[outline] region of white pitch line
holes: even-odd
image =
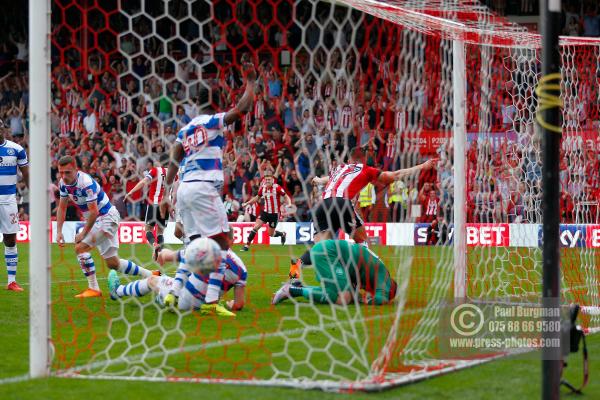
[[[225,339],[201,344],[186,346],[181,348],[171,349],[165,351],[149,353],[147,356],[141,355],[129,358],[122,357],[112,360],[94,362],[88,365],[84,365],[70,368],[62,371],[58,371],[57,374],[77,373],[87,368],[97,368],[127,363],[133,363],[162,356],[166,357],[174,354],[186,352],[193,352],[202,350],[255,341],[277,337],[283,335],[287,336],[296,334],[300,334],[306,331],[318,331],[358,322],[354,320],[339,322],[340,323],[331,323],[316,327],[314,326],[281,331],[249,335],[233,339]],[[392,313],[388,314],[361,319],[360,321],[364,322],[391,317]],[[411,315],[422,311],[425,309],[410,309],[402,315]]]
[[[4,378],[0,379],[0,385],[21,382],[27,380],[31,379],[30,378],[29,374],[22,374],[24,375],[20,375],[12,377]]]

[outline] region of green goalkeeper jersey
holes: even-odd
[[[367,302],[379,305],[387,303],[395,297],[397,286],[382,261],[369,249],[363,245],[353,244],[343,240],[326,240],[318,243],[311,249],[311,258],[315,267],[317,279],[323,285],[330,302],[335,302],[339,294],[344,291],[357,291],[361,289],[371,296]]]

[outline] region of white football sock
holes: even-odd
[[[145,278],[153,275],[151,271],[140,266],[129,260],[120,259],[119,264],[119,272],[126,274],[135,276],[140,275]]]
[[[100,290],[97,280],[94,261],[90,253],[82,253],[77,255],[81,268],[84,274],[88,280],[88,288],[96,290]]]

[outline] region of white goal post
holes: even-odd
[[[49,202],[50,162],[50,89],[50,42],[51,0],[29,0],[29,73],[30,107],[30,193],[30,224],[31,236],[29,258],[29,277],[30,281],[29,300],[30,323],[29,348],[29,374],[31,378],[47,377],[50,370],[50,336],[50,249],[49,244],[50,232],[49,228],[50,214]]]
[[[466,78],[465,47],[463,42],[455,39],[453,43],[453,116],[454,169],[453,173],[454,179],[454,224],[453,245],[454,267],[454,297],[457,302],[466,298],[466,226],[466,172],[465,168],[466,148],[466,87],[467,83]]]

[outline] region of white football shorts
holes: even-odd
[[[191,182],[181,182],[178,189],[177,196],[177,207],[181,217],[185,233],[188,238],[197,235],[204,237],[210,237],[225,232],[229,232],[229,228],[227,216],[223,202],[220,193],[212,182],[196,181]]]
[[[14,234],[19,232],[18,210],[16,202],[12,203],[0,204],[0,233],[5,234]]]
[[[162,306],[164,306],[164,298],[174,289],[175,285],[175,279],[165,275],[161,275],[163,276],[158,277],[156,297],[154,300]]]
[[[93,227],[83,240],[84,243],[97,248],[99,253],[104,259],[112,257],[117,255],[119,246],[118,231],[120,219],[120,215],[117,209],[113,205],[106,214],[98,217]]]
[[[195,297],[184,287],[181,291],[178,301],[178,308],[183,311],[192,310],[196,310],[200,308],[203,303],[204,302]]]

